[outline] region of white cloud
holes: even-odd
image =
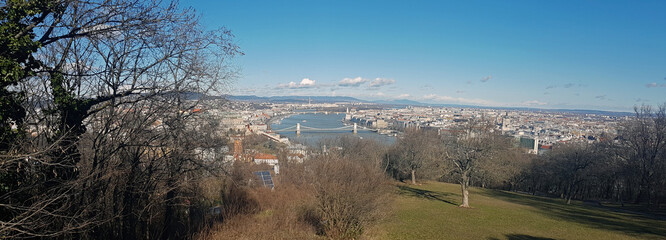
[[[550,85],[545,88],[546,89],[548,89],[561,88],[559,87],[567,89],[577,87],[584,87],[586,86],[582,84],[566,83],[567,84],[559,85]]]
[[[410,94],[401,94],[396,97],[398,99],[404,99],[410,97]]]
[[[537,100],[529,100],[531,101],[526,101],[522,102],[522,105],[533,106],[541,106],[546,105],[549,103],[539,101]]]
[[[316,81],[314,80],[312,80],[308,78],[304,78],[304,80],[303,78],[299,85],[304,86],[314,86]]]
[[[484,77],[479,80],[482,82],[486,82],[492,79],[493,78],[492,75],[491,75]]]
[[[315,87],[316,80],[312,80],[308,78],[303,78],[300,83],[292,82],[294,81],[287,83],[289,84],[281,84],[277,87],[280,88],[288,88],[292,89],[299,88],[311,88]]]
[[[253,88],[241,88],[239,89],[235,89],[235,92],[242,95],[248,95],[253,94],[257,92],[257,89]]]
[[[482,99],[472,99],[456,97],[446,96],[441,96],[434,94],[430,94],[422,97],[424,100],[428,100],[440,102],[451,102],[467,104],[486,105],[499,105],[495,103],[494,102]]]
[[[655,82],[647,84],[646,83],[646,87],[649,88],[666,87],[666,84],[658,84]]]
[[[391,79],[381,78],[377,78],[371,82],[370,83],[368,86],[371,87],[376,88],[388,85],[394,84],[395,82],[395,80]]]
[[[370,94],[374,97],[382,97],[386,95],[382,92],[377,92],[372,94]]]
[[[345,78],[341,80],[338,84],[340,86],[352,86],[356,87],[359,86],[364,83],[369,81],[369,79],[365,79],[361,77],[357,77],[355,78]]]

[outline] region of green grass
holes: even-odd
[[[588,206],[578,202],[568,205],[559,199],[544,198],[510,192],[473,188],[470,193],[470,201],[471,209],[460,208],[460,190],[459,185],[434,182],[428,182],[420,186],[399,184],[396,189],[398,196],[395,201],[392,215],[370,232],[371,238],[386,239],[498,239],[521,240],[564,239],[666,239],[666,221],[653,219],[643,215],[612,211],[599,207]]]

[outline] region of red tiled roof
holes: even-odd
[[[277,156],[270,154],[262,153],[258,153],[254,155],[254,159],[277,159]]]

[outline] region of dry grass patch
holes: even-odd
[[[264,188],[252,189],[248,191],[251,197],[257,201],[260,210],[253,214],[238,215],[225,220],[224,222],[213,227],[202,239],[318,239],[322,237],[317,236],[314,227],[300,220],[300,216],[303,211],[302,207],[307,198],[303,191],[293,186],[283,186],[274,191]]]

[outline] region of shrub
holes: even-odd
[[[380,170],[375,167],[335,155],[329,155],[315,159],[307,164],[305,174],[310,180],[314,198],[314,202],[311,208],[303,213],[303,219],[316,227],[318,231],[333,239],[354,239],[359,237],[366,226],[377,219],[386,204],[388,197],[388,187],[386,178]]]

